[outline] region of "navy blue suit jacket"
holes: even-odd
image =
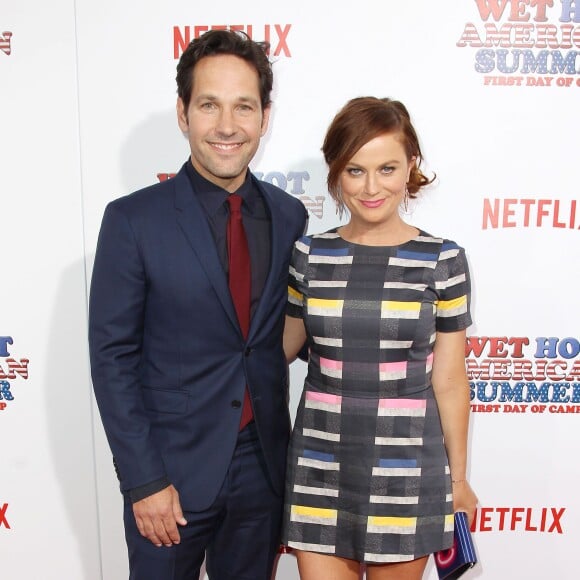
[[[261,299],[252,319],[247,341],[243,338],[207,219],[183,167],[176,177],[111,202],[105,210],[98,243],[91,284],[89,316],[89,339],[93,385],[105,430],[118,470],[122,490],[129,490],[165,477],[177,488],[184,511],[204,510],[213,502],[226,473],[236,444],[245,385],[249,387],[255,419],[271,482],[278,493],[283,494],[286,450],[290,430],[287,370],[281,340],[287,291],[288,268],[294,242],[304,232],[307,214],[301,202],[272,185],[255,180],[271,216],[271,263]]]

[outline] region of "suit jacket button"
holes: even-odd
[[[237,400],[233,400],[231,403],[231,406],[234,408],[240,408],[241,406],[241,401]]]
[[[244,353],[247,358],[251,353],[253,349],[249,347],[245,349],[245,353]]]

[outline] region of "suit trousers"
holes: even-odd
[[[239,433],[237,444],[230,466],[216,500],[208,509],[200,512],[183,512],[188,524],[179,528],[181,540],[180,544],[169,547],[156,547],[138,532],[130,500],[126,496],[124,512],[125,532],[129,555],[130,580],[198,580],[204,559],[209,580],[270,580],[275,559],[280,543],[280,530],[283,498],[275,493],[268,477],[255,426],[253,421]],[[203,469],[203,465],[194,465],[191,469]]]

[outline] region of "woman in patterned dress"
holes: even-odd
[[[296,242],[290,270],[289,300],[283,347],[290,362],[306,340],[310,349],[309,366],[289,449],[283,542],[296,551],[301,580],[358,580],[364,565],[368,580],[421,579],[430,553],[451,547],[454,511],[463,510],[472,520],[477,500],[466,478],[469,393],[464,356],[466,328],[471,324],[469,309],[469,274],[463,249],[450,240],[435,237],[404,222],[398,209],[431,181],[420,170],[421,150],[406,107],[398,101],[368,97],[350,100],[331,122],[322,148],[329,168],[328,185],[340,213],[346,208],[351,216],[347,224],[322,234],[306,236]]]

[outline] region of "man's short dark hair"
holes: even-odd
[[[178,96],[183,100],[185,111],[189,107],[193,86],[193,74],[196,64],[203,58],[218,55],[234,55],[244,60],[254,68],[258,74],[262,109],[266,108],[271,102],[270,95],[273,84],[273,74],[270,62],[267,55],[269,44],[265,42],[257,42],[250,39],[248,35],[240,31],[210,30],[191,42],[184,51],[177,65],[177,74],[176,78]]]

